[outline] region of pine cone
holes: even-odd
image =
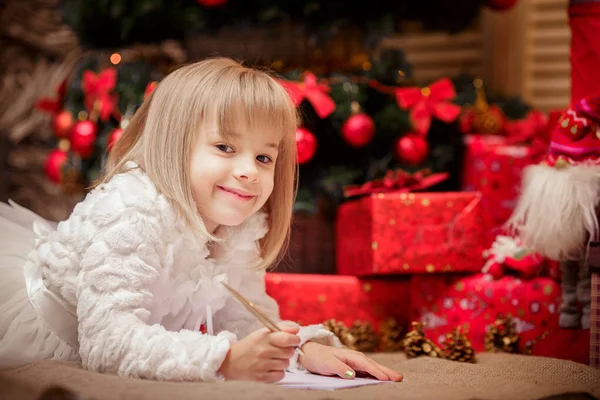
[[[400,351],[404,350],[404,344],[402,332],[402,327],[399,326],[397,322],[394,318],[387,318],[382,324],[380,328],[380,350],[390,352]]]
[[[495,352],[499,351],[518,354],[519,352],[519,347],[520,337],[516,332],[515,325],[511,317],[502,318],[502,316],[498,316],[495,322],[489,325],[484,342],[485,348],[487,352]]]
[[[348,345],[351,349],[362,352],[373,352],[378,348],[379,344],[378,338],[372,325],[367,322],[356,321],[349,330],[348,335],[349,342]]]
[[[447,334],[442,350],[443,357],[452,361],[469,362],[476,362],[474,350],[471,343],[465,333],[461,332],[460,327],[456,327],[452,332]]]
[[[348,343],[350,342],[348,335],[349,335],[349,330],[342,321],[338,321],[334,319],[329,319],[323,323],[324,328],[332,332],[340,341],[344,345],[349,347]]]
[[[542,334],[530,341],[526,343],[523,350],[523,354],[528,355],[532,355],[533,346],[539,341],[544,339],[549,333],[548,331],[544,331]]]
[[[407,333],[404,342],[405,353],[408,359],[424,355],[432,357],[438,357],[442,354],[440,350],[433,342],[426,338],[422,329],[425,324],[418,322],[412,322],[413,330]]]

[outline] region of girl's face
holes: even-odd
[[[236,226],[263,207],[273,190],[275,165],[277,159],[280,136],[277,132],[255,131],[240,129],[230,134],[227,141],[218,131],[217,123],[207,124],[208,129],[203,129],[192,149],[190,170],[193,195],[197,208],[209,232],[214,233],[219,225]]]

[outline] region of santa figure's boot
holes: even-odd
[[[571,328],[575,329],[580,327],[581,321],[581,314],[580,309],[578,306],[577,291],[578,285],[578,276],[580,265],[580,261],[561,261],[562,281],[562,301],[559,308],[560,315],[559,318],[559,325],[563,328]]]
[[[580,266],[579,271],[577,286],[577,299],[582,309],[581,325],[583,329],[590,329],[590,315],[591,289],[591,278],[589,266],[588,262],[582,262]]]

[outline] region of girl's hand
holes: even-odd
[[[290,359],[295,353],[295,347],[300,344],[300,339],[297,335],[299,327],[281,326],[282,332],[271,332],[266,328],[257,330],[238,342],[232,344],[227,355],[218,371],[228,380],[249,380],[267,382],[277,382],[283,378]]]
[[[300,356],[299,361],[308,371],[318,374],[330,376],[335,375],[347,379],[353,379],[357,373],[370,375],[379,380],[392,381],[399,382],[403,379],[402,375],[368,358],[362,353],[353,350],[331,347],[312,342],[308,342],[301,348],[306,356]]]

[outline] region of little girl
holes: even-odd
[[[302,371],[353,378],[357,372],[369,374],[381,380],[401,381],[402,376],[357,352],[342,348],[336,337],[319,325],[300,327],[292,323],[281,323],[282,332],[269,332],[228,293],[221,282],[229,283],[275,320],[280,321],[277,303],[265,293],[265,269],[277,262],[288,237],[295,191],[296,167],[295,131],[298,123],[296,110],[286,91],[267,73],[245,67],[229,59],[215,58],[182,67],[168,75],[144,102],[111,152],[103,179],[74,210],[70,217],[56,226],[13,203],[0,206],[0,366],[10,366],[42,359],[80,360],[86,369],[132,377],[166,380],[203,380],[238,379],[274,382],[282,379],[285,371]],[[298,359],[298,346],[304,351]]]

